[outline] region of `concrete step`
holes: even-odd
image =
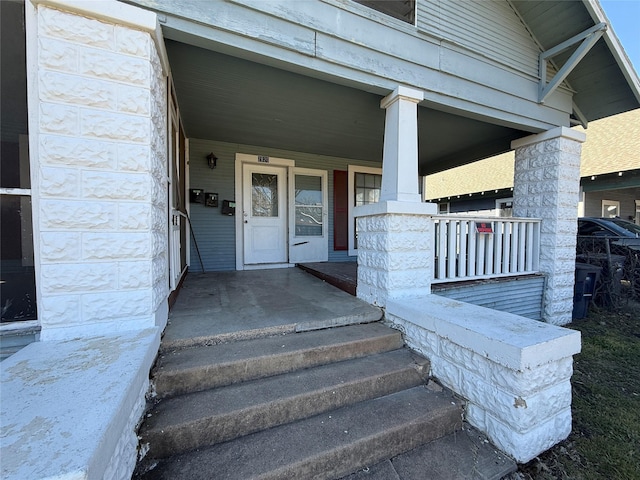
[[[488,440],[486,436],[466,423],[460,431],[454,432],[407,452],[369,467],[368,466],[339,480],[499,480],[516,471],[518,466],[514,460],[496,449]]]
[[[379,323],[373,323],[241,341],[220,345],[195,347],[161,354],[153,372],[153,383],[157,397],[162,398],[209,389],[317,366],[397,349],[402,347],[403,341],[400,333]]]
[[[419,386],[396,393],[348,406],[299,421],[262,431],[227,442],[172,457],[161,461],[152,469],[143,474],[137,473],[137,479],[188,479],[192,480],[216,478],[232,479],[335,479],[362,468],[396,456],[462,428],[462,408],[451,395],[445,392],[438,393]]]
[[[348,405],[396,392],[426,383],[429,370],[428,362],[405,348],[365,357],[317,367],[211,390],[203,391],[168,399],[159,403],[150,413],[139,433],[143,443],[148,443],[150,447],[147,455],[153,458],[161,458],[221,442],[269,428],[302,419]]]

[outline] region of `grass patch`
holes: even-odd
[[[586,319],[575,321],[567,327],[581,331],[582,337],[582,352],[574,358],[574,374],[571,381],[573,397],[572,407],[573,429],[568,439],[521,467],[513,477],[528,480],[568,479],[585,480],[598,479],[635,480],[640,479],[640,304],[633,304],[618,312],[592,310]]]

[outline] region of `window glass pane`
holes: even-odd
[[[408,23],[410,24],[414,24],[415,18],[415,0],[355,0],[356,2],[380,12]]]
[[[278,217],[278,199],[277,178],[277,174],[270,174],[252,173],[252,215],[259,217]]]
[[[31,215],[31,202],[29,196],[0,195],[0,230],[2,234],[0,238],[0,305],[2,314],[1,321],[6,322],[20,320],[36,320],[35,273],[34,272],[33,237]]]
[[[365,182],[365,187],[369,188],[373,188],[375,187],[375,183],[374,176],[372,175],[366,175]]]
[[[354,205],[359,206],[379,202],[381,187],[381,180],[382,176],[379,174],[359,173],[355,173],[354,178]],[[354,248],[357,249],[358,234],[357,223],[354,219]]]
[[[29,163],[27,148],[28,125],[27,121],[26,72],[24,1],[12,2],[0,1],[0,83],[2,90],[0,101],[0,187],[7,188],[30,188]]]
[[[323,236],[323,205],[322,179],[320,176],[302,175],[295,175],[295,236]]]
[[[295,236],[323,236],[322,206],[296,206],[295,229]]]
[[[296,205],[322,205],[322,196],[321,177],[317,176],[300,175],[296,175],[295,180],[295,201]]]

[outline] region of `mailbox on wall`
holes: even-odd
[[[201,204],[205,203],[204,191],[201,189],[190,189],[189,191],[189,195],[190,203],[201,203]]]
[[[218,207],[218,193],[205,192],[204,197],[204,203],[206,207]]]
[[[222,209],[222,214],[231,216],[235,215],[235,208],[236,204],[235,201],[223,200]]]

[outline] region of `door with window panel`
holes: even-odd
[[[322,170],[296,168],[293,175],[293,179],[290,183],[290,190],[289,194],[291,211],[289,229],[289,262],[294,263],[328,261],[328,254],[327,209],[328,205],[327,182],[327,172]]]
[[[258,264],[281,263],[287,262],[287,250],[286,245],[287,235],[287,192],[286,185],[287,171],[285,167],[245,164],[243,175],[243,201],[244,265]]]

